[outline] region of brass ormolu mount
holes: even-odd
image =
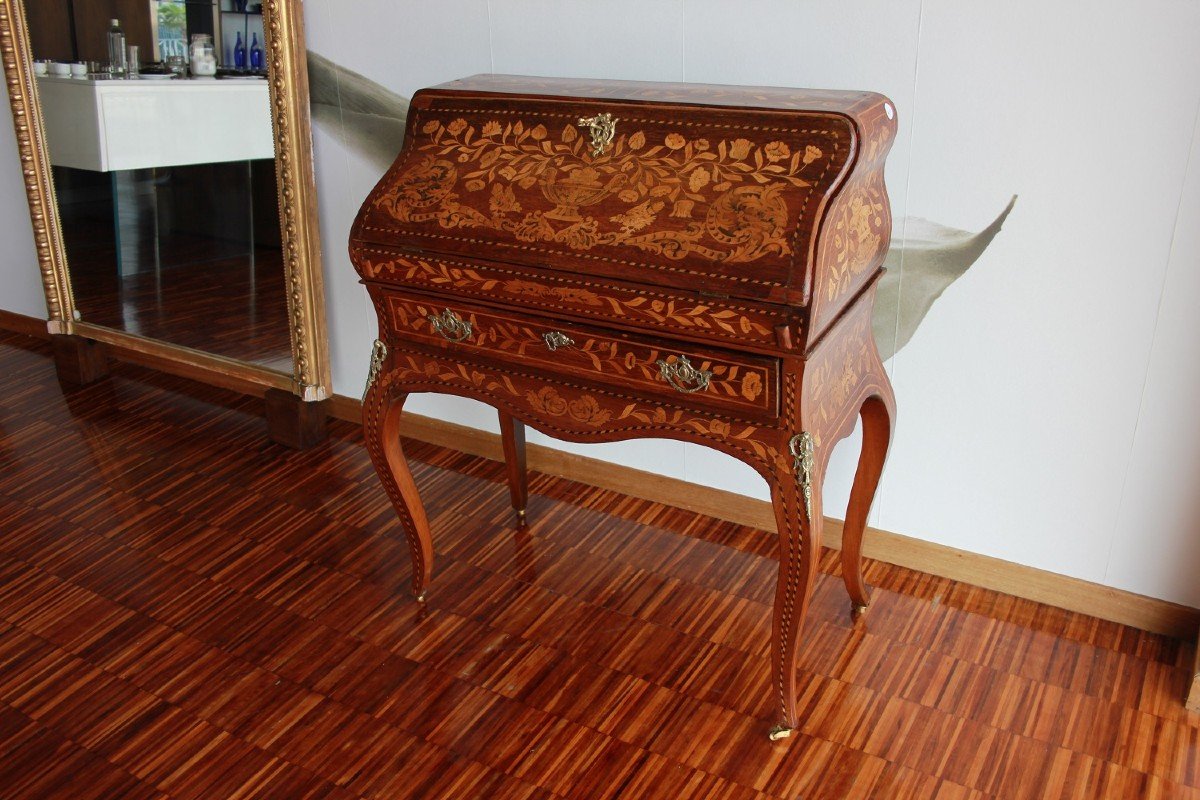
[[[601,156],[611,144],[615,136],[615,126],[618,119],[613,117],[610,113],[600,113],[591,117],[581,117],[578,121],[579,125],[587,128],[591,143],[593,157]]]

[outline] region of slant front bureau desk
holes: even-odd
[[[378,313],[379,329],[363,405],[366,440],[378,474],[400,517],[412,554],[414,591],[422,597],[431,578],[432,536],[398,437],[401,407],[410,392],[444,392],[477,399],[498,408],[513,504],[524,524],[524,423],[561,439],[585,442],[660,436],[703,444],[747,462],[768,481],[779,528],[779,571],[773,614],[773,671],[780,716],[771,738],[786,736],[797,726],[795,664],[801,627],[817,571],[822,523],[821,485],[830,452],[862,416],[864,441],[843,530],[842,570],[856,614],[869,603],[860,567],[862,534],[889,443],[895,401],[872,338],[872,300],[890,238],[890,213],[882,169],[897,127],[891,101],[875,93],[602,81],[480,75],[420,91],[411,102],[403,151],[364,202],[353,225],[349,252]]]

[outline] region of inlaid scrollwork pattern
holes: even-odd
[[[886,244],[881,237],[888,226],[885,206],[887,199],[880,186],[868,185],[839,206],[837,216],[829,222],[829,228],[832,235],[832,256],[824,289],[826,300],[831,301],[849,292],[865,270],[881,257]]]
[[[884,181],[883,164],[896,132],[894,113],[890,118],[885,111],[890,105],[884,101],[864,116],[865,140],[862,144],[859,167],[838,195],[828,212],[828,219],[824,222],[814,279],[810,331],[819,335],[825,326],[833,322],[839,312],[871,279],[874,269],[882,265],[890,241],[891,209]]]
[[[592,430],[606,437],[617,437],[632,431],[677,430],[685,432],[697,439],[736,450],[766,473],[788,463],[776,446],[777,436],[771,428],[729,417],[653,403],[595,389],[582,389],[561,382],[548,386],[515,370],[503,370],[496,366],[485,367],[401,351],[394,354],[388,374],[397,384],[436,385],[445,390],[456,387],[468,395],[493,403],[500,400],[517,409],[532,409],[553,429],[556,418],[563,421],[562,433]]]
[[[595,283],[584,284],[565,278],[534,279],[531,275],[492,266],[477,267],[446,260],[415,258],[362,248],[356,251],[356,260],[367,279],[386,277],[393,280],[490,298],[498,294],[523,304],[552,309],[569,307],[579,312],[609,320],[614,316],[648,325],[667,326],[690,333],[701,332],[741,342],[748,340],[775,342],[773,327],[787,321],[779,310],[769,311],[720,301],[700,302],[684,297],[674,297],[645,292],[621,291]]]

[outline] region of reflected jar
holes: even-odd
[[[183,55],[171,55],[166,58],[165,63],[168,70],[177,78],[186,78],[188,73],[188,62]]]
[[[212,77],[216,75],[217,69],[216,52],[211,34],[198,33],[192,35],[189,51],[191,73],[193,77]]]

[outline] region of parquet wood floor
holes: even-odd
[[[802,730],[774,745],[764,735],[772,717],[768,650],[774,535],[542,475],[531,476],[530,528],[514,531],[500,464],[413,442],[409,450],[435,533],[437,568],[427,605],[406,594],[409,566],[405,543],[353,425],[337,423],[327,444],[302,453],[268,442],[258,401],[123,364],[104,382],[67,392],[56,382],[45,343],[0,333],[0,798],[23,798],[632,798],[1200,798],[1200,721],[1180,704],[1193,659],[1189,644],[880,563],[866,570],[876,598],[863,622],[851,625],[835,557],[827,552],[805,634]]]

